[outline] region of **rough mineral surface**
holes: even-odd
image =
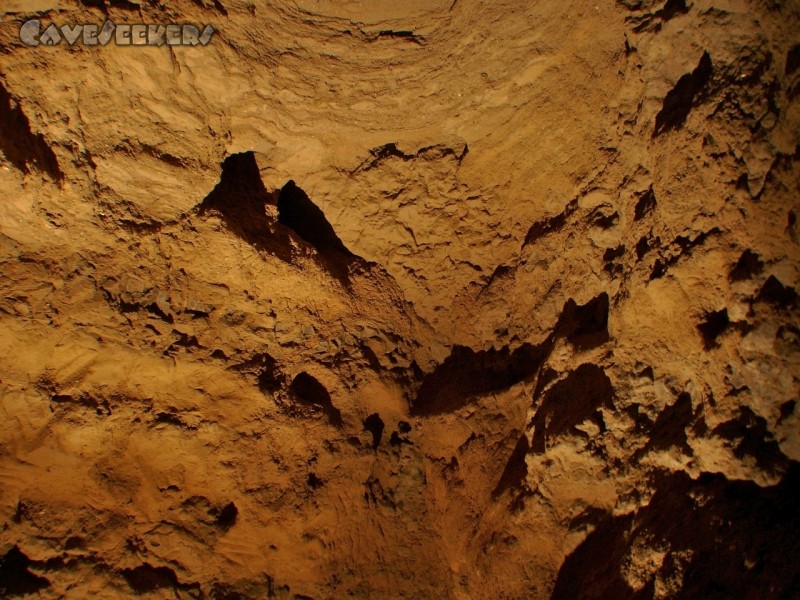
[[[33,594],[43,598],[517,599],[800,598],[800,322],[800,10],[796,1],[523,0],[3,0],[0,16],[0,597]],[[32,18],[44,24],[210,23],[217,31],[206,46],[22,45],[19,26]]]

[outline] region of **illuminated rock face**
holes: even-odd
[[[0,536],[0,596],[199,598],[554,598],[797,597],[800,332],[798,325],[800,174],[800,16],[790,3],[621,1],[611,3],[450,0],[425,2],[36,0],[0,7]],[[24,45],[19,29],[33,18],[73,34],[79,25],[213,26],[207,45]]]

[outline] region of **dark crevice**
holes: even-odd
[[[212,0],[211,4],[212,4],[214,9],[218,11],[222,16],[228,16],[228,12],[227,10],[220,0]],[[202,8],[210,8],[204,0],[193,0],[194,4]]]
[[[685,0],[667,0],[663,7],[655,13],[657,17],[665,21],[669,20],[680,14],[687,14],[689,10],[689,5],[688,7]]]
[[[134,592],[141,594],[152,592],[157,589],[164,588],[179,588],[179,582],[176,574],[174,570],[168,567],[161,566],[155,567],[148,563],[144,563],[132,569],[123,569],[121,573],[123,577]]]
[[[702,335],[705,349],[709,350],[719,345],[717,338],[730,326],[730,321],[727,309],[723,309],[706,313],[704,319],[697,327]]]
[[[797,404],[797,400],[789,400],[780,405],[780,416],[777,421],[776,425],[781,425],[784,421],[793,415]]]
[[[317,249],[320,253],[333,252],[338,252],[347,257],[354,256],[343,244],[326,218],[324,214],[293,181],[289,181],[280,191],[278,202],[278,221],[294,231],[304,240]]]
[[[613,276],[622,272],[624,268],[623,262],[617,260],[625,256],[626,248],[624,244],[621,244],[613,248],[607,248],[603,253],[604,270]]]
[[[215,518],[215,524],[222,529],[226,530],[232,527],[236,522],[238,517],[239,511],[235,503],[231,501],[220,508],[212,510],[211,513]]]
[[[760,290],[756,298],[757,301],[768,303],[777,308],[782,309],[786,309],[796,306],[798,299],[798,295],[794,288],[790,286],[782,284],[774,275],[771,274]]]
[[[601,345],[609,340],[608,325],[609,303],[609,297],[607,293],[603,292],[583,305],[578,305],[573,299],[569,299],[565,304],[556,327],[556,335],[564,337],[575,346],[582,349],[591,348]]]
[[[675,265],[685,256],[691,256],[693,249],[704,244],[710,237],[720,235],[721,231],[718,227],[714,227],[708,231],[699,233],[694,239],[687,236],[678,236],[673,242],[668,252],[659,257],[654,263],[650,276],[650,280],[661,278],[668,272],[669,268]]]
[[[383,30],[378,33],[378,38],[392,38],[406,40],[413,42],[421,46],[424,42],[424,38],[412,31],[406,30]]]
[[[507,462],[503,472],[496,486],[492,492],[492,497],[496,499],[509,489],[523,489],[526,484],[526,480],[528,472],[525,458],[530,450],[530,446],[526,435],[522,434],[519,438]]]
[[[800,465],[793,463],[779,485],[763,488],[750,481],[730,481],[721,475],[703,474],[695,481],[683,472],[656,475],[654,494],[648,505],[631,514],[596,518],[597,526],[581,544],[569,555],[560,568],[551,598],[555,600],[581,598],[588,600],[614,598],[653,598],[657,578],[662,582],[676,579],[682,583],[675,598],[763,598],[786,599],[800,597],[800,577],[796,568],[800,558]],[[632,589],[624,577],[633,547],[666,551],[656,570],[648,574],[639,591]]]
[[[230,231],[259,250],[265,251],[288,263],[292,263],[293,259],[290,240],[286,233],[278,230],[267,214],[266,207],[275,203],[271,194],[266,190],[261,179],[259,169],[253,152],[245,152],[231,155],[223,161],[220,181],[214,189],[198,206],[198,212],[203,215],[213,212],[218,214]]]
[[[651,238],[649,234],[640,238],[636,245],[635,250],[638,260],[641,260],[651,249]]]
[[[791,75],[800,68],[800,44],[796,44],[788,51],[785,66],[785,75]]]
[[[691,73],[683,75],[665,97],[662,108],[656,117],[655,126],[653,137],[658,136],[670,130],[678,130],[684,125],[691,110],[696,103],[700,93],[709,81],[713,72],[713,66],[709,52],[704,52],[697,67]]]
[[[405,444],[410,445],[414,445],[414,443],[406,437],[402,436],[398,431],[393,431],[390,437],[389,443],[390,445],[398,448]]]
[[[651,450],[665,450],[675,446],[689,456],[693,456],[693,452],[688,442],[687,431],[693,420],[694,414],[690,394],[684,392],[679,394],[675,402],[661,411],[652,427],[649,439],[641,454],[646,453]]]
[[[21,596],[29,594],[37,594],[41,590],[50,586],[50,580],[30,572],[29,567],[38,564],[29,559],[17,546],[14,546],[0,558],[0,597]]]
[[[603,407],[613,409],[615,393],[611,382],[603,369],[596,365],[587,363],[568,373],[564,379],[557,382],[545,392],[532,421],[534,432],[530,451],[539,454],[544,453],[548,445],[562,435],[586,435],[575,428],[586,420],[592,420],[602,432],[605,428],[600,411]]]
[[[588,216],[588,220],[592,225],[604,229],[608,229],[616,225],[619,221],[620,215],[610,204],[605,203],[594,208]]]
[[[633,31],[637,33],[648,32],[659,32],[662,28],[664,23],[678,16],[689,12],[691,6],[686,4],[686,0],[667,0],[661,8],[654,12],[648,12],[644,14],[634,15],[625,19],[633,24]],[[618,2],[630,10],[641,11],[641,2],[629,0],[618,0]]]
[[[373,449],[376,449],[379,445],[381,441],[385,425],[378,413],[374,413],[363,419],[363,425],[365,430],[370,432],[373,438],[372,443]]]
[[[306,243],[316,249],[319,261],[325,269],[345,286],[349,288],[349,281],[352,267],[366,267],[368,263],[347,249],[320,208],[313,203],[305,192],[296,185],[293,181],[289,181],[280,191],[278,199],[278,222],[293,231]]]
[[[487,393],[508,388],[515,384],[533,377],[546,356],[546,345],[536,346],[527,343],[512,351],[506,346],[499,350],[494,349],[477,351],[461,346],[454,346],[449,356],[429,374],[424,377],[411,407],[414,414],[419,415],[439,414],[456,410],[466,405],[471,398]]]
[[[274,194],[269,193],[264,186],[260,176],[259,168],[253,152],[244,152],[227,157],[223,163],[220,181],[211,193],[197,206],[199,215],[218,214],[230,231],[257,249],[272,255],[289,264],[296,264],[299,255],[296,246],[314,248],[316,261],[349,290],[351,272],[361,272],[373,265],[348,251],[323,213],[293,181],[289,181],[281,190]],[[268,213],[277,210],[277,220]]]
[[[315,378],[306,372],[302,372],[293,379],[289,389],[289,395],[291,399],[299,405],[309,407],[324,414],[332,425],[338,427],[342,427],[342,420],[341,413],[333,404],[329,393],[325,387]]]
[[[244,362],[231,367],[232,370],[254,376],[257,384],[260,391],[266,394],[274,394],[282,388],[285,382],[285,376],[279,367],[277,361],[272,356],[267,353],[257,353],[248,360]]]
[[[34,134],[28,118],[23,112],[19,102],[12,97],[4,85],[0,81],[0,121],[3,125],[0,129],[0,150],[7,160],[23,173],[29,173],[33,170],[45,174],[54,181],[59,181],[63,179],[63,174],[59,166],[56,156],[42,134]]]
[[[740,407],[738,417],[723,423],[713,429],[713,434],[735,444],[733,450],[735,456],[741,460],[747,457],[753,458],[760,469],[772,472],[784,469],[788,464],[788,459],[782,452],[778,443],[769,429],[766,419],[757,415],[749,407]]]
[[[638,195],[638,199],[634,211],[634,222],[642,219],[653,212],[657,205],[657,200],[652,185],[647,190]]]
[[[427,160],[434,159],[442,159],[451,155],[459,165],[470,151],[466,143],[462,148],[455,148],[442,145],[437,145],[421,148],[417,151],[413,153],[404,153],[397,145],[397,143],[388,143],[370,150],[371,157],[365,160],[350,173],[352,175],[375,168],[380,165],[386,160],[390,158],[396,158],[405,162],[420,158]]]
[[[728,277],[732,281],[737,281],[749,279],[763,271],[764,265],[758,254],[747,248],[741,255],[737,262],[731,270]]]
[[[79,0],[84,6],[100,8],[106,14],[108,14],[108,8],[117,8],[130,11],[141,11],[141,7],[139,3],[128,0]]]
[[[312,472],[307,475],[307,483],[311,489],[316,490],[324,486],[324,481],[318,477],[315,473]]]
[[[566,223],[567,218],[573,214],[578,207],[578,200],[572,200],[560,214],[550,217],[545,218],[535,223],[529,228],[522,246],[524,248],[547,235],[563,228]]]

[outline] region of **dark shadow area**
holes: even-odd
[[[773,275],[770,276],[760,290],[755,301],[765,302],[779,309],[788,309],[796,306],[798,299],[798,295],[796,291],[793,287],[783,284]]]
[[[289,395],[292,400],[299,405],[309,407],[316,412],[320,412],[325,415],[330,423],[337,427],[342,427],[342,422],[341,413],[333,404],[329,393],[325,387],[315,378],[306,372],[302,372],[295,377],[290,386],[289,391]]]
[[[168,567],[154,567],[147,562],[132,569],[124,569],[121,573],[124,578],[133,591],[139,594],[149,593],[161,588],[171,588],[175,589],[179,587],[179,582],[175,571]]]
[[[654,263],[650,276],[650,280],[658,279],[666,275],[670,267],[674,266],[684,257],[691,256],[695,248],[703,245],[712,237],[720,235],[722,232],[719,227],[713,227],[709,231],[699,233],[694,239],[683,235],[677,236],[670,246],[669,253],[657,259]]]
[[[694,415],[690,393],[682,392],[673,404],[664,408],[657,418],[650,431],[650,437],[644,448],[637,454],[637,458],[651,450],[664,450],[674,447],[678,447],[689,456],[693,456],[693,452],[688,443],[687,430],[693,422]]]
[[[365,272],[375,265],[351,253],[342,242],[320,208],[315,205],[304,191],[291,181],[275,193],[268,192],[262,182],[254,152],[244,152],[229,156],[223,161],[220,182],[198,206],[197,211],[201,216],[211,213],[218,214],[229,230],[252,246],[290,264],[296,264],[304,248],[313,249],[313,259],[333,277],[349,290],[351,275]],[[267,210],[268,206],[277,212],[277,218]]]
[[[100,8],[106,14],[108,14],[108,8],[115,8],[133,11],[139,11],[141,8],[140,3],[127,0],[79,0],[83,6]]]
[[[380,444],[385,426],[384,422],[380,417],[378,413],[374,413],[363,419],[363,425],[365,430],[371,433],[373,439],[372,446],[375,450]]]
[[[622,273],[624,269],[624,265],[623,261],[618,261],[626,254],[626,248],[624,244],[621,244],[613,248],[607,248],[603,253],[604,270],[613,277]]]
[[[571,372],[562,380],[557,382],[545,392],[541,403],[532,421],[534,432],[530,451],[539,454],[545,453],[548,443],[565,434],[587,436],[574,427],[590,418],[599,428],[601,432],[605,431],[605,425],[600,410],[601,406],[612,410],[615,393],[610,380],[603,369],[593,364],[586,363]]]
[[[705,349],[709,350],[719,345],[717,338],[728,328],[730,321],[727,309],[723,308],[722,310],[709,312],[705,315],[704,319],[697,327],[702,336]]]
[[[634,210],[634,221],[639,221],[654,211],[657,205],[657,200],[652,185],[646,191],[638,195],[639,196]]]
[[[652,137],[656,137],[670,130],[678,130],[683,126],[700,93],[710,80],[713,73],[713,66],[709,52],[704,52],[697,67],[690,73],[683,75],[665,97],[662,108],[656,117],[654,133]]]
[[[800,44],[796,44],[789,50],[787,54],[784,72],[786,76],[793,74],[800,66]]]
[[[239,517],[239,510],[233,502],[229,502],[215,513],[215,524],[223,529],[229,529],[235,525],[236,521]]]
[[[253,152],[244,152],[228,156],[223,162],[220,181],[208,196],[198,206],[199,215],[205,215],[212,211],[218,214],[230,231],[259,250],[265,251],[290,264],[293,258],[290,240],[286,232],[278,230],[266,212],[266,206],[275,203],[271,194],[266,190],[261,179],[258,166]]]
[[[565,225],[568,218],[577,210],[578,206],[577,200],[572,200],[560,214],[545,218],[536,222],[529,228],[522,246],[524,248],[549,234],[562,229]]]
[[[758,254],[747,248],[741,255],[737,262],[731,270],[729,276],[729,281],[737,281],[749,279],[763,271],[764,265]]]
[[[545,346],[535,346],[526,343],[512,352],[507,345],[499,350],[493,349],[478,352],[464,346],[454,346],[449,356],[430,373],[424,377],[411,407],[413,415],[429,415],[449,412],[465,406],[471,398],[483,394],[508,388],[535,375],[546,356]]]
[[[522,489],[526,486],[527,468],[525,458],[528,453],[530,448],[526,434],[523,433],[519,438],[509,458],[498,482],[491,495],[493,499],[497,499],[506,491],[510,489]]]
[[[557,336],[564,337],[571,343],[581,349],[593,348],[609,341],[608,325],[609,303],[609,297],[607,293],[603,292],[583,305],[578,305],[573,299],[569,299],[565,304],[555,330]]]
[[[0,560],[0,597],[23,596],[30,594],[35,594],[51,585],[49,580],[30,572],[29,567],[34,564],[18,547],[14,545]]]
[[[789,460],[782,452],[778,443],[769,429],[766,419],[755,414],[750,408],[742,406],[739,410],[739,416],[717,426],[713,430],[713,434],[729,441],[733,444],[733,454],[742,461],[748,457],[755,459],[757,466],[764,471],[775,472],[786,467]]]
[[[797,400],[791,400],[785,402],[781,404],[780,409],[780,416],[776,424],[779,426],[787,419],[793,415],[797,404]]]
[[[280,191],[278,203],[278,221],[293,230],[304,240],[313,246],[321,253],[329,251],[334,251],[350,257],[354,256],[343,244],[326,218],[324,214],[293,181],[289,181]]]
[[[620,216],[618,212],[609,203],[603,203],[592,210],[586,219],[592,226],[601,228],[602,229],[608,229],[615,226],[619,222]]]
[[[659,32],[662,28],[664,23],[678,16],[689,12],[690,5],[687,5],[686,0],[667,0],[661,8],[653,12],[647,12],[629,17],[625,19],[633,24],[633,31],[637,33],[648,32]],[[618,0],[618,3],[622,4],[628,8],[637,12],[641,11],[643,7],[648,7],[659,2],[650,3],[638,1]]]
[[[55,155],[42,134],[34,134],[31,129],[29,119],[23,112],[18,102],[14,99],[0,81],[0,131],[0,150],[8,161],[24,173],[29,173],[33,170],[46,174],[49,178],[55,181],[59,181],[64,178]]]
[[[763,489],[751,481],[729,481],[723,475],[703,474],[695,481],[683,472],[658,475],[655,483],[655,493],[648,505],[631,514],[615,517],[607,515],[561,566],[551,598],[555,600],[576,598],[604,600],[654,599],[657,577],[661,582],[678,581],[668,597],[682,599],[720,599],[787,600],[800,597],[800,509],[800,465],[793,462],[780,484]],[[666,553],[662,563],[638,591],[631,588],[621,573],[628,567],[631,548],[642,546]]]
[[[248,360],[236,365],[232,366],[231,369],[238,372],[248,374],[254,377],[260,391],[266,394],[274,394],[282,388],[286,380],[285,376],[279,367],[276,360],[267,352],[255,354]]]
[[[235,503],[231,501],[223,506],[222,508],[216,508],[211,511],[211,515],[215,517],[215,524],[219,527],[226,530],[233,526],[237,520],[239,511]]]
[[[324,481],[315,474],[316,473],[310,472],[307,477],[307,483],[312,490],[316,490],[324,485]]]
[[[314,204],[305,192],[296,185],[293,181],[289,181],[280,191],[278,202],[278,222],[292,230],[306,243],[316,249],[319,260],[323,267],[346,286],[349,286],[350,266],[356,262],[363,264],[366,262],[349,251],[337,235],[321,209]]]

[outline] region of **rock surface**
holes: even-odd
[[[357,1],[309,0],[34,0],[5,2],[0,11],[0,558],[0,596],[148,598],[787,598],[800,596],[800,456],[798,288],[800,284],[800,10],[794,2],[618,0],[614,3],[451,0]],[[211,23],[217,31],[210,45],[197,47],[23,46],[18,28],[32,17],[47,23]]]

